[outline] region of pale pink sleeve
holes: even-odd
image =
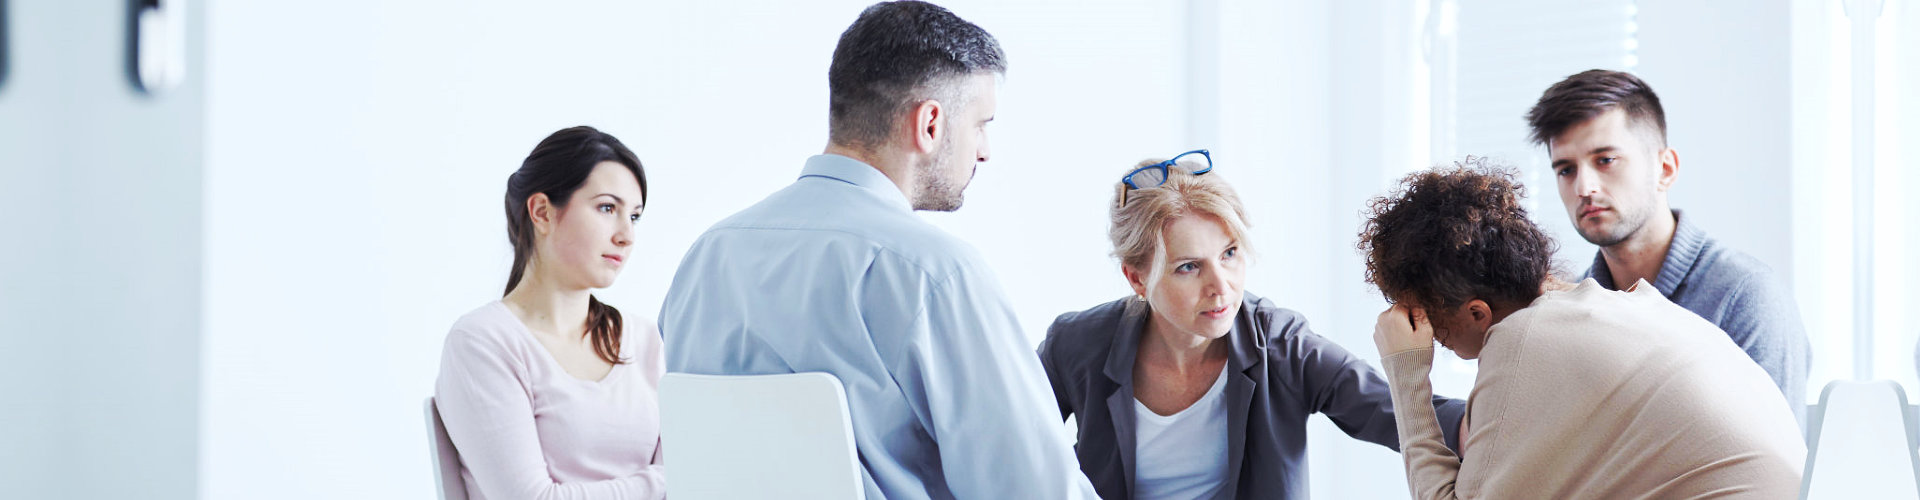
[[[595,482],[558,484],[550,476],[535,426],[531,400],[523,380],[528,371],[512,357],[505,343],[497,337],[456,327],[445,343],[436,390],[436,402],[448,432],[475,484],[468,485],[490,499],[586,500],[591,499],[657,499],[665,497],[664,466],[656,463],[637,476]]]

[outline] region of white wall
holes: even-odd
[[[1669,144],[1680,152],[1681,171],[1669,197],[1673,206],[1682,210],[1713,237],[1768,264],[1792,284],[1791,227],[1791,204],[1762,201],[1789,199],[1791,165],[1789,7],[1787,0],[1748,1],[1735,10],[1720,2],[1691,0],[1640,2],[1640,63],[1637,73],[1658,91],[1667,114]]]
[[[1909,401],[1920,401],[1920,338],[1920,331],[1905,326],[1906,305],[1920,302],[1920,292],[1914,292],[1909,284],[1920,281],[1920,265],[1910,261],[1912,256],[1920,253],[1920,199],[1905,195],[1904,189],[1920,179],[1920,156],[1902,153],[1909,145],[1920,144],[1920,96],[1899,90],[1920,85],[1920,1],[1888,2],[1880,24],[1879,107],[1877,138],[1878,173],[1885,179],[1883,192],[1875,197],[1882,205],[1878,232],[1885,246],[1876,250],[1882,278],[1877,284],[1876,295],[1880,342],[1876,343],[1875,377],[1894,379],[1909,389]]]

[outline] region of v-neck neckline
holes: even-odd
[[[1218,399],[1223,392],[1227,381],[1226,375],[1230,370],[1230,363],[1224,363],[1214,382],[1210,386],[1208,390],[1200,397],[1186,407],[1170,415],[1161,415],[1154,411],[1136,397],[1133,398],[1137,410],[1144,410],[1146,415],[1157,422],[1166,423],[1179,420],[1182,416],[1212,399]]]
[[[526,340],[530,341],[543,357],[550,368],[557,371],[569,379],[585,384],[596,387],[610,384],[618,374],[623,372],[620,364],[613,364],[607,373],[597,380],[590,380],[578,377],[567,371],[548,348],[526,324],[502,301],[497,300],[493,303],[507,318],[511,319],[513,323],[522,334]]]

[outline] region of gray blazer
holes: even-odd
[[[1398,450],[1397,433],[1388,383],[1365,361],[1335,343],[1308,330],[1304,317],[1247,292],[1233,328],[1227,335],[1230,346],[1225,394],[1228,405],[1228,482],[1216,499],[1272,499],[1307,498],[1306,422],[1311,413],[1324,413],[1349,436]],[[1038,351],[1063,417],[1077,415],[1078,439],[1075,450],[1080,466],[1103,499],[1129,499],[1136,466],[1132,376],[1137,347],[1149,314],[1146,302],[1129,297],[1079,312],[1063,314],[1053,324]],[[1457,428],[1466,408],[1466,402],[1435,396],[1433,402],[1448,447],[1458,450]]]

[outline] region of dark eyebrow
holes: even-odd
[[[596,196],[604,196],[613,198],[616,202],[621,205],[625,205],[624,200],[618,196],[608,193],[602,193]]]
[[[1612,152],[1617,150],[1616,146],[1609,145],[1605,145],[1593,149],[1587,155],[1595,155]],[[1556,168],[1566,164],[1572,163],[1572,160],[1566,159],[1556,159],[1551,164],[1551,166]]]

